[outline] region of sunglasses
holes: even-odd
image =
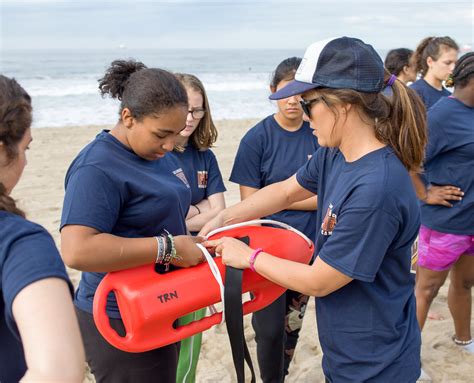
[[[302,99],[300,100],[300,104],[304,113],[309,117],[307,118],[311,118],[311,109],[312,105],[317,103],[321,101],[324,101],[324,97],[322,96],[320,96],[310,100],[306,100]]]

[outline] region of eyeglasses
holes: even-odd
[[[311,118],[311,107],[312,105],[321,101],[324,101],[324,97],[322,96],[320,96],[310,100],[306,100],[302,99],[300,100],[300,104],[302,108],[304,113],[310,118]]]
[[[191,113],[193,119],[200,119],[204,117],[206,111],[204,109],[200,108],[192,110],[188,110],[188,114]]]

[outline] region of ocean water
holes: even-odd
[[[112,50],[64,51],[66,50],[48,51],[38,49],[29,51],[11,50],[1,50],[0,55],[0,73],[15,78],[26,89],[33,99],[34,117],[33,127],[37,128],[97,124],[114,124],[118,117],[119,102],[108,98],[103,99],[99,94],[97,81],[103,74],[113,60],[132,58],[143,62],[150,67],[158,67],[177,72],[193,73],[199,77],[207,90],[213,119],[263,118],[274,111],[276,106],[268,100],[271,75],[276,66],[285,58],[304,54],[304,49],[283,50],[142,50],[116,49]]]

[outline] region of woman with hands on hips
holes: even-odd
[[[422,162],[426,138],[424,108],[418,97],[395,77],[384,73],[382,60],[371,46],[355,38],[344,37],[315,42],[307,50],[293,81],[270,97],[276,99],[301,94],[301,104],[321,147],[305,166],[289,179],[263,188],[236,205],[226,209],[204,227],[201,233],[205,234],[216,227],[268,215],[317,194],[318,198],[316,250],[317,257],[311,266],[277,258],[264,252],[259,253],[232,238],[222,238],[204,243],[223,257],[223,263],[240,268],[252,267],[264,277],[284,287],[316,297],[318,332],[323,353],[322,365],[327,382],[381,381],[388,382],[415,382],[420,374],[420,331],[417,323],[413,276],[411,269],[412,246],[417,236],[420,225],[419,205],[408,172],[417,170]],[[393,87],[393,95],[389,99],[381,93],[384,85]]]

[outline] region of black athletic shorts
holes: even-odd
[[[76,312],[78,319],[86,353],[86,359],[97,383],[154,383],[158,382],[163,383],[176,383],[176,371],[179,352],[179,343],[142,353],[130,353],[119,350],[108,343],[101,335],[98,331],[95,325],[92,314],[76,308]],[[111,327],[116,330],[118,334],[123,336],[125,333],[123,322],[119,319],[110,319]]]

